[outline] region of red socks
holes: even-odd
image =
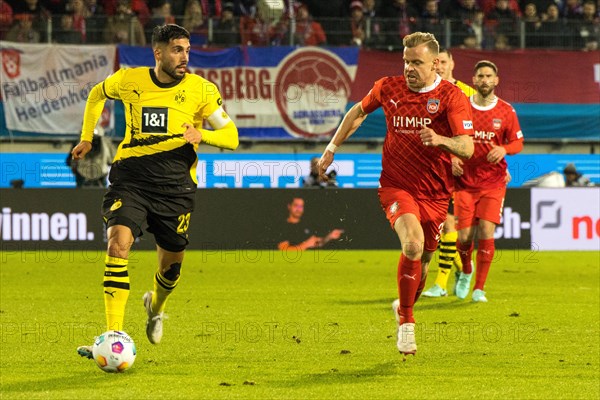
[[[457,240],[457,252],[459,253],[463,266],[462,272],[466,274],[472,274],[472,254],[474,246],[473,242],[466,243],[464,244]]]
[[[484,286],[494,255],[495,249],[495,245],[494,240],[492,237],[491,239],[479,240],[478,245],[478,249],[476,257],[476,281],[474,286],[474,290],[477,289],[483,290]]]
[[[400,317],[400,326],[404,323],[414,323],[413,308],[415,302],[418,297],[419,287],[423,288],[425,282],[421,280],[422,273],[420,260],[410,260],[402,253],[398,266],[398,271],[397,276],[399,293],[400,307],[399,311]]]

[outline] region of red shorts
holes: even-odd
[[[495,223],[497,226],[500,222],[506,190],[506,186],[501,188],[489,189],[478,191],[472,191],[462,190],[455,192],[454,197],[455,204],[454,207],[457,220],[457,229],[459,230],[478,225],[478,221],[481,219]]]
[[[434,252],[437,248],[441,230],[445,221],[448,209],[449,199],[440,200],[416,199],[406,191],[400,189],[389,187],[380,187],[378,192],[380,203],[393,230],[396,221],[401,215],[409,213],[415,215],[420,222],[423,230],[425,239],[424,250],[428,252]]]

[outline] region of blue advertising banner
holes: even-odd
[[[220,90],[226,110],[238,126],[241,138],[278,139],[323,139],[332,135],[344,115],[356,73],[359,51],[356,47],[340,48],[298,47],[281,46],[265,48],[239,47],[211,52],[191,50],[188,68],[191,73],[195,73],[215,83]],[[146,48],[118,46],[120,67],[149,66],[154,65],[153,53]]]
[[[197,168],[198,188],[298,188],[303,186],[303,179],[309,175],[311,159],[321,154],[267,153],[259,154],[237,153],[200,153]],[[11,180],[24,180],[24,188],[64,188],[75,187],[75,178],[66,163],[67,155],[58,153],[0,153],[0,188],[11,187]],[[526,182],[552,172],[558,172],[562,177],[562,171],[568,163],[574,163],[578,170],[596,184],[600,184],[600,160],[597,155],[579,154],[519,154],[507,157],[508,167],[513,179],[507,187],[514,188],[521,187]],[[336,171],[336,180],[339,188],[378,188],[381,169],[381,154],[347,153],[340,152],[336,155],[332,169]]]

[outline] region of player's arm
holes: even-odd
[[[506,143],[502,145],[494,145],[488,153],[486,157],[488,162],[496,164],[502,160],[507,155],[513,155],[522,151],[524,138],[515,112],[513,108],[512,118],[507,128]]]
[[[423,128],[420,132],[422,143],[426,146],[430,146],[439,147],[448,152],[460,158],[467,159],[473,155],[474,147],[472,136],[466,134],[462,134],[458,136],[451,137],[451,138],[439,135],[438,136],[432,128]]]
[[[234,150],[239,146],[238,130],[234,123],[228,116],[223,109],[220,107],[207,119],[213,130],[203,129],[196,129],[193,125],[186,123],[182,125],[186,130],[183,135],[184,139],[190,143],[196,144],[205,143],[212,146],[230,150]]]
[[[376,82],[373,87],[365,97],[360,102],[355,104],[346,114],[330,142],[323,153],[318,163],[319,176],[326,182],[328,178],[325,173],[333,161],[336,149],[357,130],[366,118],[368,114],[372,112],[381,106],[381,88],[386,78],[382,78]]]
[[[356,103],[345,115],[342,121],[330,142],[324,151],[317,165],[320,178],[327,182],[329,178],[326,174],[326,171],[332,163],[334,158],[334,154],[337,148],[343,144],[360,126],[367,116],[367,114],[363,111],[361,103]]]
[[[78,160],[84,158],[87,153],[91,150],[94,130],[104,108],[104,105],[107,99],[113,99],[118,98],[118,87],[122,74],[123,69],[118,71],[93,87],[89,94],[87,99],[83,118],[82,129],[80,139],[80,143],[74,147],[71,153],[74,160]]]
[[[218,89],[212,82],[206,82],[204,89],[204,95],[208,99],[197,116],[200,121],[207,120],[213,130],[202,129],[196,121],[196,128],[188,124],[184,124],[187,128],[183,138],[189,142],[195,144],[202,142],[212,146],[230,150],[234,150],[239,146],[238,130],[234,123],[222,107],[222,99]]]

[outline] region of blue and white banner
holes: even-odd
[[[265,153],[257,154],[233,152],[213,153],[202,153],[203,148],[201,144],[197,169],[198,188],[297,188],[302,186],[302,179],[310,174],[310,162],[313,157],[320,157],[320,153]],[[10,180],[24,180],[26,188],[60,188],[75,187],[74,177],[66,162],[67,154],[57,153],[16,153],[0,152],[0,188],[10,187]],[[508,167],[512,177],[509,188],[517,188],[534,178],[553,172],[562,176],[562,171],[568,163],[575,163],[577,169],[600,187],[600,161],[597,155],[587,154],[519,154],[507,157]],[[381,153],[344,153],[343,151],[336,154],[333,167],[336,171],[339,188],[378,188],[381,169]]]
[[[356,75],[359,49],[353,48],[284,47],[262,48],[240,47],[210,52],[192,50],[188,70],[216,84],[220,90],[226,110],[238,127],[241,137],[268,139],[310,138],[315,139],[332,136],[345,113],[353,82]],[[121,67],[154,66],[153,53],[147,48],[119,46],[119,61]]]
[[[50,134],[79,134],[87,97],[92,87],[112,73],[114,69],[115,49],[114,45],[90,46],[31,44],[0,42],[2,61],[0,71],[1,87],[6,125],[9,130]],[[108,102],[101,118],[100,125],[106,130],[113,129],[113,120],[112,103]]]

